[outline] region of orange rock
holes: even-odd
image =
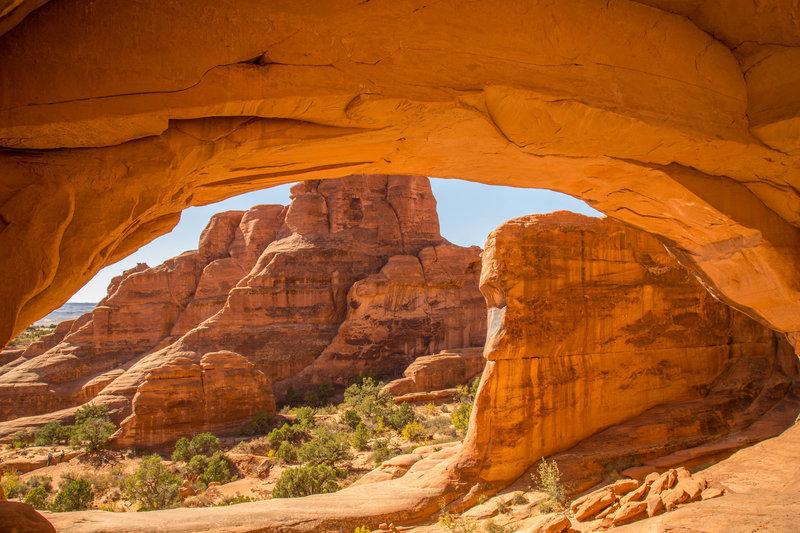
[[[702,491],[701,495],[701,499],[706,500],[716,498],[721,496],[725,493],[722,489],[715,487],[709,487]]]
[[[594,518],[597,514],[611,505],[615,502],[616,498],[613,492],[610,488],[603,488],[589,495],[575,511],[575,519],[580,522],[588,521]]]
[[[0,501],[0,530],[12,533],[55,533],[56,531],[52,524],[31,506],[22,502],[4,501]]]
[[[612,524],[615,526],[626,524],[645,518],[647,515],[648,504],[646,502],[638,501],[632,501],[622,505],[612,518]]]
[[[545,515],[538,517],[530,523],[528,523],[526,528],[520,531],[522,533],[559,533],[570,527],[571,523],[568,517],[563,514],[557,514],[555,515]]]
[[[440,390],[456,385],[469,383],[482,372],[485,362],[482,348],[444,351],[437,354],[419,357],[403,372],[404,377],[389,383],[385,386],[385,390],[395,396],[404,395],[412,393],[428,392]]]
[[[630,492],[635,490],[639,487],[639,483],[634,479],[622,479],[617,481],[612,485],[612,489],[614,493],[618,496],[624,496]]]
[[[642,485],[620,498],[620,503],[624,505],[629,502],[636,502],[644,500],[649,491],[649,483],[643,483]]]
[[[593,519],[605,519],[606,517],[610,517],[620,509],[620,503],[616,502],[604,510],[596,515]]]
[[[650,494],[646,499],[646,508],[648,517],[652,517],[660,514],[664,512],[665,508],[664,503],[662,499],[661,494]]]
[[[681,490],[687,494],[686,502],[691,502],[700,499],[702,493],[705,488],[705,483],[703,480],[693,477],[683,477],[685,478],[680,478],[674,490]]]
[[[661,500],[662,500],[667,511],[672,511],[678,504],[689,502],[690,496],[684,488],[679,485],[674,488],[666,490],[660,494]]]

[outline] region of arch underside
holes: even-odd
[[[800,249],[800,29],[797,2],[576,0],[475,2],[402,0],[392,2],[318,1],[269,3],[250,1],[164,3],[153,0],[132,3],[53,0],[23,16],[27,1],[0,13],[0,158],[0,278],[0,341],[6,342],[29,324],[63,303],[98,271],[175,227],[182,209],[282,183],[363,173],[425,175],[512,186],[549,188],[580,198],[605,214],[653,234],[719,298],[786,336],[795,347],[800,318],[797,267]],[[437,495],[417,486],[398,501],[413,508],[435,507]]]

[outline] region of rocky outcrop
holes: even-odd
[[[561,212],[510,220],[490,234],[484,254],[481,287],[489,305],[489,329],[485,354],[487,360],[460,463],[474,466],[481,481],[507,483],[522,474],[537,459],[568,448],[607,428],[616,435],[593,450],[609,459],[616,448],[633,458],[639,454],[664,455],[680,447],[689,448],[746,428],[790,395],[798,382],[798,364],[781,337],[716,300],[673,259],[661,243],[647,234],[612,221]],[[636,434],[622,424],[641,415]]]
[[[345,386],[361,372],[396,375],[418,356],[444,349],[481,345],[485,336],[485,303],[478,289],[480,249],[455,246],[440,237],[434,201],[427,178],[400,176],[354,176],[326,182],[305,182],[293,187],[291,206],[258,206],[246,212],[231,212],[215,215],[201,236],[199,250],[187,252],[152,269],[143,264],[112,281],[108,295],[92,313],[77,320],[60,343],[41,354],[22,358],[0,375],[0,414],[8,419],[77,406],[88,400],[110,406],[118,421],[125,419],[117,439],[128,446],[153,446],[195,428],[218,429],[264,410],[274,410],[274,400],[247,391],[263,388],[262,377],[274,384],[279,397],[290,384],[298,391],[328,380]],[[199,405],[210,375],[201,369],[208,355],[224,349],[254,366],[233,406],[242,403],[242,412],[208,414]],[[22,403],[15,398],[21,384],[26,385],[26,399]],[[159,418],[154,411],[166,403],[169,414]],[[166,382],[176,390],[172,398],[165,393]],[[179,423],[181,408],[189,414]]]
[[[121,422],[119,430],[114,437],[118,447],[151,447],[174,441],[180,437],[197,433],[199,428],[213,432],[249,422],[259,410],[270,414],[276,410],[270,387],[266,377],[241,355],[224,351],[204,354],[198,364],[184,358],[173,361],[149,372],[144,382],[138,387],[132,403],[132,414]]]
[[[388,383],[384,389],[394,396],[434,391],[451,388],[468,383],[482,372],[486,361],[483,356],[483,349],[468,349],[466,350],[451,350],[417,358],[403,373],[404,377]]]

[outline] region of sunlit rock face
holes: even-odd
[[[19,1],[0,12],[0,145],[13,149],[0,152],[0,247],[8,252],[0,261],[0,278],[15,281],[0,288],[0,343],[61,304],[96,272],[173,227],[182,208],[212,202],[234,194],[299,179],[331,178],[358,172],[456,177],[506,185],[551,188],[585,199],[604,213],[661,236],[721,298],[782,332],[800,331],[800,293],[797,282],[800,169],[800,97],[797,88],[800,7],[790,2],[710,2],[565,0],[532,3],[514,0],[486,3],[396,1],[389,4],[332,2],[262,4],[246,2],[194,0],[178,5],[150,0],[122,5],[100,2],[87,9],[81,0]]]
[[[30,348],[31,353],[0,368],[0,411],[6,420],[15,419],[5,430],[18,429],[28,416],[57,411],[91,401],[111,406],[123,425],[117,437],[120,446],[154,446],[192,431],[230,427],[260,411],[274,411],[271,383],[280,397],[290,385],[298,392],[327,381],[347,386],[360,372],[398,376],[416,357],[445,349],[481,346],[485,338],[486,304],[479,291],[480,249],[454,246],[440,236],[435,202],[426,177],[361,175],[321,182],[307,181],[293,187],[291,206],[266,206],[215,215],[201,236],[199,250],[185,253],[152,269],[142,264],[112,281],[108,295],[92,313],[79,318],[54,346],[40,354],[46,344]],[[239,385],[213,388],[209,376],[229,372],[236,374]],[[222,350],[230,356],[205,363],[210,354]],[[230,410],[211,407],[217,399]],[[19,387],[25,387],[24,401],[18,398]]]
[[[687,448],[747,427],[793,392],[798,379],[797,360],[782,337],[714,299],[652,236],[608,219],[595,219],[560,211],[549,215],[523,217],[507,222],[490,234],[484,253],[481,287],[489,304],[489,329],[485,354],[487,361],[460,463],[476,468],[478,478],[486,482],[510,482],[541,457],[567,449],[594,433],[642,415],[631,438],[610,437],[601,442],[602,450],[582,450],[587,462],[592,455],[613,457],[619,447],[630,457],[664,455],[680,447]]]

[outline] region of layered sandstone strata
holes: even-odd
[[[208,384],[200,369],[209,353],[227,350],[242,357],[255,371],[238,391],[237,401],[248,407],[241,413],[231,406],[228,427],[261,410],[274,411],[273,397],[248,392],[262,387],[261,377],[276,383],[279,396],[291,384],[297,391],[329,380],[345,386],[361,372],[396,375],[418,356],[439,350],[482,345],[485,335],[485,303],[478,289],[480,249],[454,246],[440,236],[434,200],[426,177],[362,175],[322,182],[305,182],[293,187],[291,206],[258,206],[246,212],[230,212],[214,216],[201,237],[199,250],[185,253],[153,269],[141,265],[112,282],[108,296],[92,313],[78,319],[60,343],[44,352],[9,363],[0,379],[0,404],[5,419],[54,411],[90,400],[109,405],[122,423],[118,442],[137,446],[154,445],[178,437],[188,429],[178,422],[181,411],[194,414],[186,420],[193,428],[221,429],[224,416],[203,416],[197,392]],[[168,415],[157,417],[154,410],[163,403],[165,382],[174,389]],[[28,392],[21,403],[15,395],[22,383]]]
[[[797,362],[782,337],[716,300],[650,235],[607,219],[594,219],[562,211],[547,215],[523,217],[507,222],[490,234],[483,256],[481,287],[489,305],[489,322],[485,355],[487,360],[460,463],[484,483],[508,483],[539,458],[570,447],[600,430],[625,422],[659,405],[663,413],[642,421],[639,431],[655,433],[655,438],[642,440],[643,448],[631,453],[668,453],[673,446],[692,446],[748,427],[792,391],[798,379]],[[612,440],[608,450],[623,443]]]
[[[714,299],[667,252],[663,245],[651,236],[608,219],[594,220],[574,214],[558,213],[511,220],[489,235],[480,284],[490,306],[489,342],[485,350],[486,364],[464,444],[401,456],[352,487],[336,493],[293,500],[274,500],[191,516],[193,529],[207,532],[219,526],[248,528],[252,521],[298,531],[348,530],[356,524],[411,523],[437,512],[443,499],[459,507],[512,482],[541,457],[558,452],[559,465],[570,466],[570,456],[589,456],[590,477],[597,483],[606,473],[601,468],[622,456],[647,458],[652,454],[678,453],[674,447],[722,444],[725,448],[756,427],[771,424],[775,435],[794,420],[782,415],[780,428],[771,412],[791,402],[798,387],[798,365],[790,346],[774,333]],[[95,531],[126,525],[132,530],[156,526],[177,531],[170,522],[188,516],[177,511],[151,513],[147,522],[130,522],[106,513],[81,513],[83,531]],[[759,466],[755,455],[744,480],[719,467],[713,483],[728,488],[763,484],[751,481]],[[784,434],[789,440],[770,463],[795,456],[796,427]],[[797,508],[793,491],[782,491],[780,497],[767,499],[773,510],[777,500]],[[768,479],[792,480],[796,469],[790,468]],[[731,510],[725,495],[708,508]],[[568,482],[581,476],[565,467]],[[704,502],[692,510],[694,518],[703,508]],[[749,524],[756,525],[765,518],[757,515]],[[520,481],[527,487],[531,480],[526,474]],[[737,520],[749,519],[741,512]]]

